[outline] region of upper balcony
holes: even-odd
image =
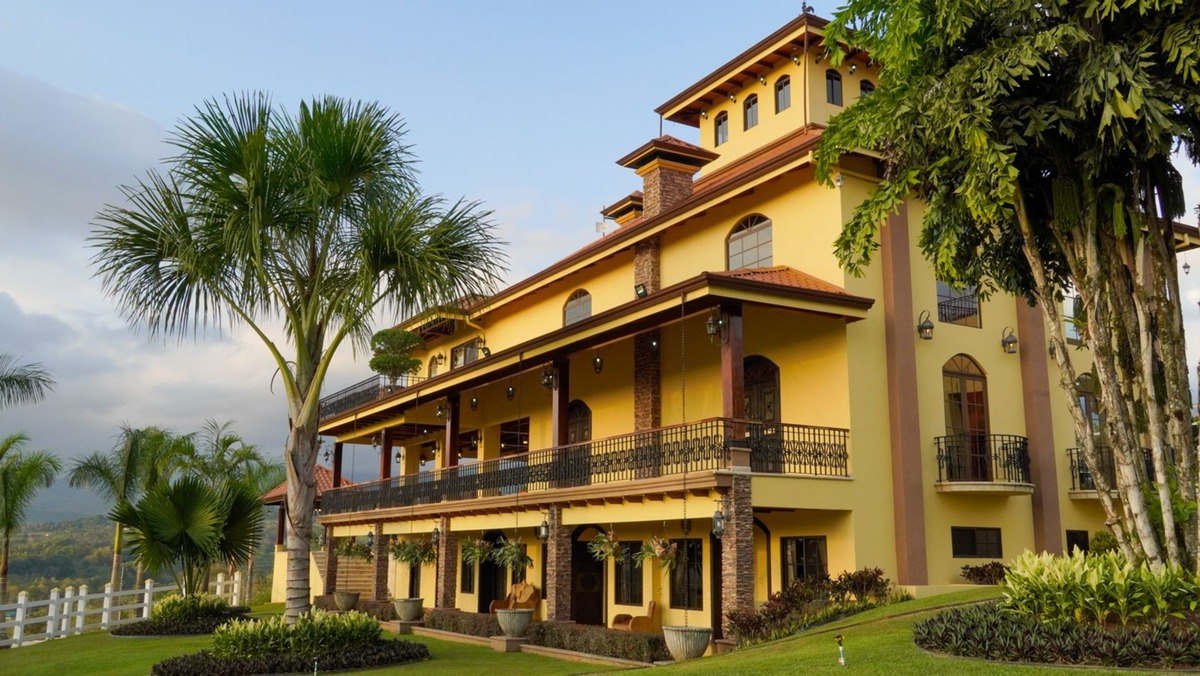
[[[1067,449],[1071,480],[1070,497],[1074,499],[1098,499],[1095,476],[1084,460],[1084,448],[1076,447]],[[1115,489],[1116,485],[1115,467],[1112,449],[1108,446],[1096,445],[1098,471],[1103,474],[1110,489]],[[1144,477],[1156,477],[1150,449],[1143,449]],[[1174,463],[1174,451],[1170,452],[1170,461]]]
[[[1027,437],[1013,435],[985,434],[961,434],[935,438],[938,466],[937,491],[945,493],[969,492],[1004,495],[1023,494],[1032,494],[1033,488],[1031,477]]]
[[[730,470],[746,460],[738,457],[747,451],[750,472],[825,477],[849,477],[848,433],[845,429],[715,418],[694,422],[442,468],[331,490],[322,495],[322,514],[348,516],[398,508],[405,515],[417,515],[418,506],[436,506],[418,511],[439,513],[593,499],[608,499],[684,490],[688,487],[687,474],[694,475],[689,484],[697,490],[712,482],[718,470]]]
[[[344,412],[416,385],[424,381],[424,377],[416,375],[407,375],[396,378],[376,375],[321,398],[319,405],[319,419],[323,421]]]

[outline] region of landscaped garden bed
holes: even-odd
[[[397,664],[428,659],[430,651],[422,644],[384,638],[378,620],[356,611],[333,615],[318,610],[303,616],[295,624],[289,624],[281,617],[251,620],[236,620],[219,627],[213,634],[211,648],[195,654],[172,658],[155,664],[151,672],[157,676],[223,676],[344,670]]]
[[[150,618],[113,628],[110,633],[115,636],[156,636],[208,634],[227,622],[242,618],[251,610],[245,606],[232,606],[221,598],[205,595],[175,596],[165,599],[154,606]]]
[[[1200,598],[1200,583],[1194,575],[1178,567],[1164,566],[1156,571],[1146,566],[1129,564],[1117,553],[1089,556],[1078,552],[1067,558],[1027,553],[1016,561],[1001,585],[1003,597],[999,602],[948,610],[914,625],[914,641],[920,648],[961,656],[1001,661],[1155,668],[1200,667],[1200,628],[1195,621]]]

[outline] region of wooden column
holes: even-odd
[[[728,418],[740,419],[745,417],[744,369],[744,340],[742,308],[740,303],[723,305],[721,309],[722,330],[721,355],[722,416]]]
[[[390,479],[392,472],[392,458],[393,436],[390,429],[385,428],[382,433],[382,441],[380,446],[379,469],[379,479]]]
[[[570,400],[569,373],[569,360],[564,358],[554,361],[552,366],[556,384],[552,390],[552,432],[551,445],[555,447],[566,445],[568,441],[568,412]]]
[[[335,442],[333,453],[333,487],[339,487],[342,482],[343,456],[343,442]]]
[[[445,436],[440,465],[442,467],[449,467],[458,465],[458,451],[460,431],[460,394],[451,392],[447,397],[444,413],[445,427]]]

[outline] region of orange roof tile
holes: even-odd
[[[844,288],[827,282],[809,274],[787,266],[775,266],[760,268],[747,268],[709,273],[714,276],[749,280],[764,283],[832,294],[848,295]]]
[[[314,467],[316,495],[318,501],[323,493],[333,488],[333,473],[331,469],[319,464]],[[274,504],[283,502],[286,498],[287,492],[287,484],[286,480],[263,495],[260,499],[264,504]],[[354,485],[343,476],[341,485],[342,487]]]

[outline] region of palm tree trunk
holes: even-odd
[[[135,582],[134,589],[140,589],[144,582],[145,569],[143,564],[139,561],[136,565],[135,572]]]
[[[10,532],[6,528],[3,533],[3,541],[0,547],[0,604],[7,604],[8,581],[10,542]]]
[[[246,576],[243,587],[245,600],[244,605],[251,605],[253,598],[254,572],[255,553],[252,550],[248,557],[246,567]]]
[[[110,582],[114,591],[119,591],[122,587],[122,577],[121,572],[123,531],[120,524],[115,524],[114,530],[113,543],[112,566],[110,577]]]
[[[285,617],[290,624],[310,608],[311,591],[309,575],[310,565],[310,541],[314,511],[315,487],[314,475],[316,459],[316,413],[315,408],[310,420],[301,420],[294,418],[285,453],[288,492],[286,510],[287,577],[286,586]],[[306,386],[308,379],[302,379]]]

